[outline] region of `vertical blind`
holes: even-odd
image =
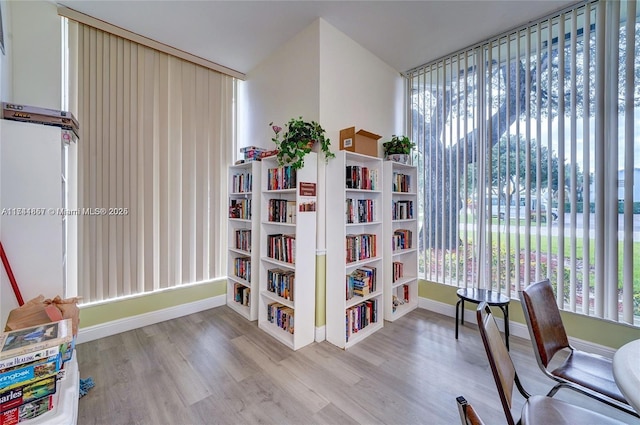
[[[640,245],[640,185],[634,180],[640,178],[640,113],[640,19],[636,2],[593,2],[574,7],[408,72],[412,113],[412,138],[418,143],[424,211],[421,232],[421,270],[427,280],[459,286],[476,286],[496,290],[514,298],[528,284],[548,277],[554,285],[560,309],[640,325],[640,256],[636,255]]]
[[[70,45],[72,57],[77,57],[77,75],[71,81],[76,82],[77,116],[81,123],[78,162],[79,243],[78,293],[85,303],[144,293],[181,285],[212,280],[225,275],[224,224],[226,168],[232,159],[235,79],[187,61],[83,24],[70,22],[76,39]]]

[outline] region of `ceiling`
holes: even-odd
[[[118,0],[58,0],[59,4],[243,73],[247,73],[284,43],[318,18],[323,19],[397,70],[403,72],[572,4],[576,0],[433,0],[411,1],[392,0],[384,1],[314,1],[310,0],[290,1],[201,0],[197,1],[171,0],[122,1]]]

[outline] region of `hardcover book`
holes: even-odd
[[[0,360],[3,360],[41,350],[48,348],[65,346],[65,349],[73,340],[72,327],[72,323],[71,319],[64,319],[60,321],[40,325],[28,328],[20,329],[3,333],[0,339]]]

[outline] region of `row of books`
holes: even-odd
[[[411,188],[411,176],[402,173],[394,172],[392,178],[392,188],[393,192],[397,192],[406,193],[410,192]]]
[[[267,170],[267,190],[277,190],[292,189],[296,188],[296,170],[291,166],[283,166],[285,167],[271,168]]]
[[[293,309],[282,304],[276,302],[270,303],[267,307],[267,320],[271,323],[276,325],[282,329],[292,334],[294,333],[294,313]]]
[[[267,236],[267,256],[276,260],[288,263],[293,263],[295,259],[295,234],[274,234]]]
[[[346,168],[346,188],[349,189],[372,190],[379,190],[379,184],[378,169],[371,169],[367,167],[355,165],[348,165]]]
[[[59,379],[62,379],[64,363],[72,358],[75,340],[72,333],[72,319],[66,319],[59,321],[3,333],[0,342],[0,424],[15,424],[25,420],[33,418],[52,409]]]
[[[250,307],[250,295],[251,291],[250,287],[248,287],[239,283],[234,283],[234,301],[246,307]]]
[[[378,322],[378,299],[374,298],[356,305],[346,310],[346,341],[348,342],[351,336],[367,327],[369,324]]]
[[[399,250],[408,249],[412,247],[412,231],[407,229],[396,229],[392,237],[393,239],[392,246],[393,250]]]
[[[367,266],[362,266],[346,276],[346,299],[348,300],[356,296],[364,297],[365,296],[376,291],[377,274],[375,267]]]
[[[346,223],[362,223],[373,222],[376,220],[375,211],[376,202],[372,199],[356,199],[346,198]]]
[[[346,262],[349,263],[376,257],[376,234],[362,234],[358,235],[346,235]]]
[[[398,306],[409,302],[409,285],[402,285],[394,288],[394,292],[392,295],[392,312],[396,311]]]
[[[269,269],[267,272],[267,290],[271,292],[275,293],[279,296],[294,302],[294,294],[295,272],[293,271],[277,269]]]
[[[394,282],[403,277],[404,275],[403,271],[404,265],[402,262],[395,261],[393,262],[392,263],[392,282]]]
[[[296,218],[296,201],[292,200],[276,199],[270,199],[268,202],[268,221],[272,222],[276,222],[287,223],[295,224]]]
[[[252,215],[251,212],[251,199],[230,199],[229,208],[229,218],[243,219],[250,220]]]
[[[252,173],[244,173],[234,174],[232,177],[232,193],[247,193],[252,191]]]
[[[393,201],[392,208],[392,220],[405,220],[414,218],[413,201],[411,200],[399,200],[397,201]]]
[[[234,275],[247,281],[251,281],[251,257],[245,256],[247,257],[238,257],[234,259]]]
[[[241,250],[248,252],[251,252],[251,229],[239,229],[235,231],[235,248]]]

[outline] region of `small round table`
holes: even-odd
[[[458,340],[458,320],[460,316],[460,324],[464,324],[464,303],[467,301],[477,304],[485,302],[490,306],[497,306],[502,310],[504,319],[505,334],[505,338],[507,350],[509,350],[509,315],[508,310],[510,299],[499,292],[484,289],[470,288],[461,288],[457,290],[457,295],[459,299],[456,305],[456,319],[455,336]]]

